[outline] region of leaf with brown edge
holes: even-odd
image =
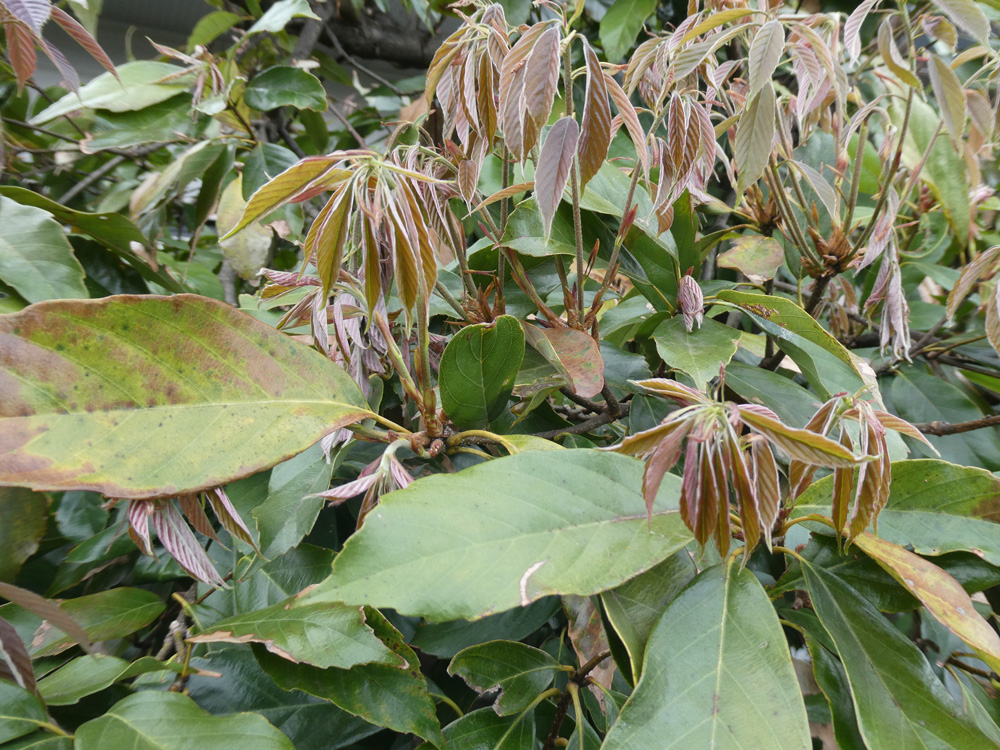
[[[582,191],[590,180],[600,169],[606,159],[611,140],[611,113],[604,73],[596,54],[586,42],[584,48],[587,69],[585,103],[582,118],[581,134],[578,147],[580,171],[580,186]]]
[[[757,411],[739,406],[739,417],[746,425],[766,438],[773,444],[780,448],[791,458],[807,464],[832,468],[852,468],[865,459],[856,459],[850,450],[827,438],[810,431],[790,427]]]
[[[989,271],[1000,255],[1000,245],[995,245],[984,251],[964,267],[948,296],[946,307],[946,315],[949,322],[953,320],[956,312],[962,303],[987,271]]]
[[[568,328],[542,328],[529,324],[522,324],[528,343],[568,379],[575,393],[585,398],[592,398],[600,393],[604,382],[604,362],[597,342],[585,332]]]
[[[525,65],[524,84],[524,118],[526,136],[524,144],[524,151],[530,151],[534,145],[542,126],[548,121],[558,84],[560,68],[560,34],[558,26],[552,25],[542,33],[534,45]]]
[[[965,126],[966,114],[966,99],[963,85],[949,65],[936,55],[930,53],[930,62],[927,69],[930,80],[943,122],[957,151],[962,153],[962,137]]]
[[[9,584],[0,582],[0,596],[29,611],[58,629],[76,642],[84,651],[91,652],[91,642],[86,632],[72,617],[62,610],[57,602],[45,598],[31,591]]]
[[[394,653],[378,638],[367,624],[361,607],[321,604],[291,607],[293,601],[287,600],[265,608],[223,619],[211,625],[202,632],[189,638],[191,643],[261,643],[270,651],[292,662],[310,664],[317,667],[347,669],[360,664],[381,663],[402,669],[408,666],[405,659]]]
[[[734,147],[734,158],[738,179],[737,193],[741,193],[760,178],[768,164],[775,132],[775,96],[772,82],[768,81],[748,103],[738,121]]]
[[[628,97],[614,78],[604,71],[604,80],[609,94],[620,114],[623,122],[632,140],[639,162],[642,166],[644,175],[648,177],[649,167],[649,151],[646,139],[646,134],[642,127],[635,109]]]
[[[269,214],[288,203],[302,201],[320,194],[349,178],[353,172],[338,167],[344,160],[345,154],[330,154],[332,155],[307,157],[278,175],[260,188],[251,196],[238,223],[220,240],[231,237],[254,221]]]
[[[924,558],[898,545],[865,532],[855,538],[854,543],[919,600],[936,619],[967,644],[995,671],[1000,671],[1000,636],[978,612],[968,594],[959,583],[948,573]]]
[[[546,241],[550,238],[553,218],[562,198],[576,154],[576,148],[579,137],[579,127],[573,117],[562,117],[550,129],[543,144],[536,169],[535,194],[544,227],[544,234]]]
[[[13,626],[4,619],[0,617],[0,680],[8,680],[31,692],[35,692],[36,682],[31,660],[24,643]]]
[[[785,37],[783,25],[778,20],[772,20],[762,25],[754,37],[749,50],[748,63],[749,92],[748,97],[753,95],[770,81],[779,62],[784,48]]]
[[[372,415],[363,396],[349,375],[321,354],[220,301],[190,295],[160,296],[123,295],[91,300],[54,300],[33,305],[0,319],[0,484],[53,490],[90,489],[117,498],[167,498],[208,489],[268,468],[301,452],[332,431]],[[140,442],[150,450],[135,451]]]

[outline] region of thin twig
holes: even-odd
[[[964,422],[953,423],[938,421],[914,424],[914,426],[923,433],[928,435],[943,436],[958,434],[990,427],[1000,426],[1000,415],[995,414],[978,419]]]

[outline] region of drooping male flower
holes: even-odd
[[[712,537],[721,555],[728,554],[731,535],[730,511],[737,512],[747,550],[756,546],[762,534],[769,545],[771,531],[778,518],[781,504],[778,470],[773,450],[776,446],[794,461],[810,467],[853,469],[859,462],[850,449],[815,432],[786,426],[771,410],[761,406],[718,401],[682,384],[667,379],[648,379],[635,383],[652,393],[675,401],[682,406],[655,427],[628,437],[612,450],[646,459],[643,493],[649,515],[664,474],[684,458],[679,510],[685,523],[702,546]]]

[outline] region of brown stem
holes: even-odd
[[[573,696],[568,687],[563,693],[557,706],[555,715],[548,735],[543,746],[542,750],[552,750],[559,735],[562,724]],[[605,651],[596,655],[572,674],[569,678],[569,682],[574,683],[579,687],[583,687],[586,683],[586,679],[588,674],[611,655],[611,651]],[[582,727],[578,730],[582,732]]]
[[[629,411],[629,404],[621,404],[621,412],[616,416],[612,416],[610,412],[606,411],[586,421],[579,424],[538,433],[534,433],[536,437],[553,440],[560,435],[567,434],[583,434],[599,427],[615,421],[628,415]]]
[[[917,429],[923,433],[928,435],[943,436],[963,433],[979,429],[1000,425],[1000,416],[996,414],[965,422],[953,423],[938,421],[913,424]]]

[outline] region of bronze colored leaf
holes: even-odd
[[[515,158],[523,162],[527,151],[524,147],[525,87],[526,62],[539,38],[546,30],[551,23],[543,22],[530,27],[520,38],[505,56],[500,71],[499,97],[500,124],[506,144]]]
[[[639,162],[642,166],[644,175],[648,177],[649,165],[649,151],[645,132],[642,127],[635,109],[627,96],[615,79],[605,71],[604,76],[605,84],[609,94],[620,114],[623,122],[632,140]]]
[[[568,378],[575,393],[585,398],[592,398],[600,393],[604,382],[604,364],[597,342],[585,332],[569,328],[541,328],[528,324],[523,324],[528,342],[564,375]]]
[[[581,191],[600,169],[606,159],[611,140],[611,113],[604,73],[596,54],[590,46],[585,43],[584,50],[587,71],[585,104],[582,119],[581,135],[578,148],[580,169],[580,179]]]
[[[849,450],[830,439],[809,431],[790,427],[759,412],[746,407],[739,407],[740,418],[748,427],[764,436],[773,444],[779,447],[791,458],[808,464],[833,468],[852,468],[857,465],[858,461]]]
[[[533,148],[543,125],[548,121],[558,83],[560,67],[560,35],[558,27],[554,25],[544,31],[535,44],[526,62],[524,80],[524,140],[523,148],[526,153]]]
[[[738,179],[737,193],[741,193],[761,177],[769,161],[775,132],[775,96],[772,84],[769,80],[749,102],[738,121],[734,147],[734,157]]]
[[[751,43],[748,59],[749,97],[754,94],[770,81],[779,62],[784,48],[785,37],[783,25],[778,20],[771,20],[761,26]]]
[[[337,188],[311,225],[304,243],[305,257],[313,257],[324,291],[328,293],[338,278],[348,233],[349,221],[353,205],[353,193],[348,183]]]
[[[536,169],[535,194],[543,222],[545,240],[550,238],[553,218],[562,198],[576,154],[576,148],[579,137],[579,128],[576,121],[571,117],[562,117],[550,129],[543,144]]]

